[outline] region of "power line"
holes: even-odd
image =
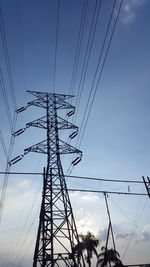
[[[43,175],[43,173],[37,172],[10,172],[2,171],[1,173],[0,171],[0,175],[4,174],[8,174],[9,176],[9,174],[16,175],[41,175],[39,176]]]
[[[3,150],[6,160],[8,160],[8,155],[5,143],[2,133],[1,128],[0,130],[0,139],[2,146]]]
[[[11,242],[11,250],[9,254],[8,252],[8,258],[12,258],[14,256],[15,252],[15,250],[17,246],[21,239],[21,235],[22,236],[24,231],[25,231],[29,218],[31,213],[33,213],[33,208],[37,201],[38,196],[41,191],[40,188],[41,190],[41,184],[40,182],[40,187],[38,189],[36,194],[34,198],[31,206],[29,210],[28,215],[26,219],[24,219],[23,216],[25,213],[25,208],[27,204],[29,201],[30,192],[31,192],[33,185],[34,179],[34,175],[32,178],[32,182],[30,187],[29,192],[25,200],[24,205],[22,209],[20,216],[19,214],[18,224],[17,228],[15,229],[19,231],[20,228],[21,232],[20,230],[20,235],[17,240],[16,242],[13,238],[10,242]],[[21,220],[23,217],[24,224],[22,226],[22,222]],[[40,160],[38,164],[40,163],[41,159]]]
[[[137,213],[135,219],[135,224],[134,222],[132,230],[130,236],[130,237],[128,241],[127,245],[124,251],[124,253],[122,257],[122,261],[123,260],[127,252],[132,241],[134,235],[137,228],[137,224],[138,226],[140,219],[141,221],[143,210],[144,212],[145,203],[146,205],[146,199],[144,203],[144,204],[141,208],[141,212],[139,212],[139,204],[138,207]],[[141,201],[140,202],[141,204]]]
[[[15,91],[13,82],[12,73],[11,69],[9,56],[7,44],[6,34],[4,21],[3,17],[2,8],[0,4],[0,31],[2,39],[3,49],[4,49],[4,53],[6,64],[8,75],[10,86],[11,94],[14,107],[15,111],[17,108],[16,99],[15,95]]]
[[[95,193],[100,193],[104,194],[104,193],[108,194],[112,194],[125,195],[140,196],[147,196],[149,195],[144,193],[140,193],[134,192],[136,193],[127,192],[123,192],[107,191],[98,190],[82,189],[74,189],[68,188],[68,191],[73,192],[80,192]]]
[[[87,102],[83,117],[83,119],[81,125],[80,131],[77,142],[79,142],[80,135],[82,131],[84,124],[86,116],[90,102],[91,96],[92,98],[92,93],[93,91],[96,78],[98,72],[102,57],[105,46],[107,39],[111,24],[115,8],[116,4],[116,1],[118,0],[115,0],[113,5],[112,8],[111,13],[107,27],[106,32],[102,45],[100,52],[99,58],[98,61],[94,75],[93,81],[91,87]]]
[[[145,182],[141,181],[131,180],[126,180],[112,179],[99,178],[93,177],[76,176],[72,175],[64,175],[69,178],[83,179],[90,180],[94,180],[106,182],[117,182],[121,183],[119,182],[128,183],[138,183],[142,184]]]
[[[21,239],[21,236],[25,230],[27,225],[28,225],[28,222],[30,218],[31,213],[32,215],[33,209],[34,207],[37,202],[38,201],[36,201],[40,193],[41,184],[40,187],[36,193],[36,196],[35,194],[34,199],[31,206],[25,221],[24,222],[23,226],[22,226],[21,230],[19,234],[21,235],[19,237],[18,235],[18,238],[15,245],[15,242],[13,247],[12,245],[12,250],[9,256],[9,258],[13,258],[13,262],[15,262],[18,256],[25,241],[24,239],[24,243]],[[20,248],[19,253],[18,252],[16,256],[15,253],[17,248],[17,244]],[[38,214],[34,217],[36,218]],[[27,236],[28,234],[30,232],[27,232]],[[29,226],[32,227],[32,225]],[[9,266],[10,265],[6,266],[9,267]],[[39,207],[38,210],[39,212]]]
[[[85,28],[88,8],[89,2],[89,0],[84,0],[83,4],[81,17],[79,29],[78,36],[77,44],[76,49],[74,62],[73,67],[73,71],[71,79],[71,84],[69,92],[69,94],[73,94],[74,89],[76,80],[78,67],[79,63],[79,59],[80,57],[82,44],[83,40],[83,36],[85,32]],[[77,104],[79,89],[78,90],[76,101]],[[67,143],[68,141],[70,144],[69,136],[67,139]],[[72,118],[72,124],[74,120],[75,122],[75,118]],[[70,135],[71,131],[71,128],[70,131],[69,135]],[[72,101],[71,102],[72,104]]]
[[[81,50],[81,46],[83,38],[83,35],[85,24],[87,12],[88,2],[88,0],[84,0],[82,10],[80,25],[79,30],[77,44],[76,49],[74,62],[73,67],[73,71],[71,80],[71,84],[69,92],[69,94],[72,94],[73,93],[76,77],[77,70],[79,61],[79,58]]]
[[[13,126],[12,119],[10,109],[7,95],[6,90],[6,89],[3,77],[2,69],[0,67],[0,84],[3,97],[6,111],[7,115],[10,128],[11,133],[12,131],[12,124]]]
[[[19,241],[19,245],[17,244],[18,245],[19,249],[17,252],[17,253],[14,258],[12,262],[10,263],[12,264],[16,264],[17,257],[18,258],[19,258],[22,252],[22,248],[23,248],[28,238],[33,226],[34,226],[34,225],[39,213],[39,209],[38,209],[33,219],[32,224],[30,224],[30,225],[26,234],[26,235],[22,241],[20,245],[20,243]],[[8,266],[11,264],[7,265]]]
[[[113,26],[113,27],[109,41],[106,52],[102,65],[100,73],[96,85],[93,96],[92,100],[87,116],[83,130],[79,145],[79,149],[80,148],[82,140],[83,140],[83,138],[87,124],[91,111],[94,101],[96,94],[100,81],[104,68],[107,57],[110,47],[112,40],[115,30],[116,26],[120,13],[123,2],[123,0],[121,0],[120,3],[117,14],[114,25]],[[98,62],[98,66],[99,68],[99,63],[101,62]]]
[[[9,162],[12,156],[13,149],[14,143],[14,137],[15,139],[14,135],[11,135],[9,147],[8,151],[8,155],[6,167],[6,171],[5,171],[6,173],[4,178],[2,187],[2,191],[0,199],[0,223],[1,221],[1,220],[3,212],[5,198],[7,187],[9,175],[8,174],[10,170],[10,166]],[[15,128],[17,119],[17,115],[15,112],[14,117],[12,131],[13,133],[15,130]]]
[[[135,225],[135,223],[129,216],[118,204],[119,203],[115,203],[117,202],[113,200],[115,199],[109,196],[109,198],[116,208],[125,216],[132,225]],[[137,225],[136,223],[136,227],[139,227]],[[141,197],[140,200],[141,202]],[[145,200],[147,201],[146,198]]]
[[[4,22],[2,8],[0,4],[0,32],[1,36],[5,59],[7,72],[10,86],[11,95],[14,108],[15,111],[17,108],[15,93],[14,85],[12,76],[12,72],[11,68],[9,55],[8,51],[6,35],[5,26]],[[5,197],[8,181],[8,175],[5,175],[2,188],[2,192],[0,202],[0,221],[2,216],[3,210]],[[6,166],[6,172],[9,171],[10,167],[10,166],[8,163],[10,157],[11,159],[13,148],[14,141],[14,137],[15,136],[11,135],[9,149],[8,150],[8,160]],[[14,115],[13,121],[11,124],[11,134],[15,131],[16,124],[17,120],[17,115],[15,112]],[[7,108],[7,113],[9,113],[9,105]],[[10,122],[10,116],[12,115],[8,115],[9,117],[9,124]],[[2,71],[1,73],[1,78],[2,76]],[[3,84],[2,85],[3,87]],[[6,97],[5,98],[6,100]]]
[[[88,108],[92,94],[96,78],[99,68],[101,61],[102,56],[105,46],[105,45],[110,28],[112,19],[114,14],[115,6],[116,8],[116,3],[117,1],[115,0],[113,5],[110,17],[107,28],[106,32],[102,46],[96,69],[94,76],[94,77],[90,91],[90,92],[85,110],[83,117],[83,119],[81,125],[81,129],[77,139],[76,146],[80,148],[83,138],[87,124],[92,108],[96,94],[99,84],[103,71],[107,57],[111,43],[116,26],[119,16],[120,12],[123,2],[123,0],[120,1],[120,4],[118,9],[117,14],[112,30],[108,44],[105,55],[103,60],[102,65],[98,79],[97,83],[94,90],[93,95],[89,109],[88,111]],[[70,166],[68,170],[69,174],[72,172],[73,166]],[[81,134],[81,138],[80,140],[80,136]],[[87,113],[87,118],[86,116]],[[84,128],[83,126],[84,124]],[[83,128],[83,132],[82,130]],[[81,133],[82,131],[82,135]],[[78,144],[79,142],[79,146]]]
[[[135,183],[144,184],[144,182],[142,181],[135,180],[131,180],[115,179],[111,179],[101,178],[93,177],[81,176],[69,175],[65,175],[65,177],[74,179],[78,179],[93,180],[107,182],[112,182],[127,183]],[[0,172],[0,175],[4,174],[19,175],[41,175],[39,176],[43,175],[43,173],[37,172],[8,172],[2,171],[4,172]]]
[[[83,90],[83,88],[86,76],[90,58],[93,45],[95,34],[96,29],[98,21],[99,15],[101,8],[102,0],[99,1],[97,0],[95,4],[94,11],[92,19],[92,21],[89,34],[88,39],[86,50],[84,58],[83,66],[79,83],[79,86],[76,101],[75,106],[77,105],[76,115],[74,119],[74,123],[75,123],[77,115],[79,108],[81,98]]]
[[[58,40],[58,36],[59,22],[60,5],[60,0],[58,0],[57,14],[57,18],[56,33],[55,47],[54,62],[54,71],[53,86],[53,91],[55,92],[56,75],[56,68],[57,54]]]

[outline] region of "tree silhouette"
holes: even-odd
[[[76,246],[74,249],[74,252],[77,256],[79,260],[81,256],[84,251],[86,251],[86,255],[85,258],[87,262],[89,267],[91,267],[91,259],[94,253],[97,257],[98,255],[96,248],[98,246],[99,242],[92,233],[89,232],[85,235],[80,235],[81,240]]]
[[[98,266],[103,267],[109,266],[112,267],[110,266],[117,267],[122,267],[123,265],[120,259],[119,260],[120,255],[119,254],[116,250],[112,249],[108,249],[104,247],[101,248],[102,253],[101,253],[98,255],[97,266],[98,267]]]

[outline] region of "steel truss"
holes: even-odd
[[[150,179],[147,175],[147,181],[146,178],[143,176],[142,176],[145,186],[147,193],[147,194],[149,197],[150,199]]]
[[[39,224],[35,250],[33,263],[33,267],[64,266],[85,266],[83,257],[78,257],[74,253],[74,247],[78,244],[79,240],[70,200],[61,163],[60,155],[63,154],[78,153],[78,158],[82,156],[82,152],[69,144],[59,139],[59,130],[72,129],[78,133],[78,127],[77,127],[66,120],[58,116],[58,110],[63,109],[69,109],[69,114],[74,113],[75,107],[65,101],[74,96],[66,95],[46,93],[33,91],[27,91],[37,98],[36,99],[27,103],[27,107],[32,105],[46,109],[46,115],[43,117],[26,124],[26,128],[31,126],[45,129],[47,132],[47,139],[24,150],[24,155],[30,152],[34,152],[47,154],[47,166],[44,172],[43,179],[43,192]]]

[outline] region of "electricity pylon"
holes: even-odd
[[[82,152],[69,144],[59,139],[59,130],[73,129],[73,131],[70,135],[70,139],[76,136],[79,128],[66,120],[58,116],[58,110],[63,109],[68,109],[67,115],[69,116],[73,115],[75,111],[75,107],[65,101],[74,96],[68,95],[56,94],[32,91],[27,91],[36,97],[36,99],[27,103],[27,107],[32,105],[46,109],[46,115],[43,117],[26,124],[26,128],[21,129],[14,133],[15,136],[19,135],[27,128],[31,126],[45,129],[47,134],[46,140],[25,149],[24,154],[13,159],[9,164],[13,164],[21,159],[29,152],[35,152],[42,153],[47,155],[47,166],[44,172],[43,179],[43,191],[41,208],[39,220],[39,225],[34,254],[33,267],[42,266],[40,267],[67,266],[85,266],[83,257],[74,253],[75,252],[74,247],[78,244],[79,240],[70,200],[68,193],[60,157],[63,154],[77,153],[78,155],[76,159],[72,162],[74,166],[81,160]],[[17,110],[17,112],[21,112],[26,108],[24,107]]]

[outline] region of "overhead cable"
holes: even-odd
[[[149,195],[145,193],[141,193],[135,192],[136,193],[127,192],[107,191],[98,190],[82,189],[74,189],[68,188],[68,191],[76,192],[80,192],[93,193],[100,193],[105,194],[103,193],[109,194],[113,194],[124,195],[139,196],[147,196]]]
[[[0,68],[0,85],[1,89],[4,102],[5,107],[8,120],[10,128],[11,133],[12,133],[12,129],[13,125],[12,120],[10,109],[10,108],[7,95],[6,90],[5,84],[4,82],[3,75],[1,67]]]
[[[53,85],[53,92],[55,92],[56,75],[56,70],[57,56],[58,41],[58,36],[59,24],[59,20],[60,6],[60,0],[58,0],[57,13],[56,29],[56,35],[55,46],[54,61],[54,70]]]
[[[109,40],[105,55],[103,60],[102,65],[98,79],[94,90],[94,85],[101,61],[107,38],[110,28],[113,16],[115,11],[116,5],[117,0],[115,0],[113,5],[110,17],[107,28],[106,32],[102,46],[96,69],[94,76],[94,77],[90,91],[90,92],[85,110],[82,121],[80,130],[76,144],[77,147],[80,148],[83,138],[87,124],[91,111],[94,101],[99,84],[103,71],[104,67],[107,57],[111,43],[116,26],[120,13],[123,2],[123,0],[120,1],[120,4],[118,9],[117,14],[112,30]],[[69,175],[72,171],[74,166],[70,165],[68,171]],[[91,98],[91,101],[90,107],[89,105],[90,101]],[[88,109],[88,105],[89,107],[89,111]],[[92,95],[93,92],[93,97]],[[80,137],[81,135],[81,139]]]
[[[7,71],[8,72],[8,76],[10,85],[11,94],[14,107],[15,111],[17,108],[15,93],[14,84],[13,85],[12,71],[11,69],[9,56],[8,49],[6,36],[5,27],[3,16],[1,4],[0,7],[0,32],[2,40],[3,47],[4,51],[5,58]]]
[[[112,182],[127,183],[135,183],[144,184],[144,182],[142,181],[135,180],[115,179],[110,179],[102,178],[94,177],[80,176],[70,175],[66,175],[64,174],[65,177],[75,179],[81,179],[90,180],[94,181],[94,180],[98,181],[107,182]],[[4,174],[19,175],[38,175],[42,176],[44,174],[40,172],[0,172],[0,175]]]
[[[94,86],[97,75],[101,61],[102,57],[105,47],[108,36],[110,29],[115,8],[117,0],[115,0],[113,4],[110,17],[108,23],[104,39],[102,45],[101,50],[100,48],[100,53],[98,61],[94,75],[93,81],[91,87],[87,102],[83,116],[82,123],[81,122],[80,132],[78,136],[77,144],[78,144],[81,133],[85,122],[86,116],[88,112],[88,109],[92,95],[92,94],[94,90]]]
[[[8,155],[5,142],[3,137],[1,129],[0,130],[0,139],[3,150],[6,160],[8,160]]]
[[[24,221],[24,223],[21,229],[20,230],[17,240],[15,243],[13,243],[11,248],[12,250],[10,254],[8,256],[9,259],[13,259],[13,262],[15,262],[18,257],[18,255],[19,255],[25,241],[26,240],[22,241],[21,238],[21,236],[25,236],[23,235],[30,218],[31,213],[32,215],[33,209],[34,207],[37,202],[38,201],[36,201],[40,193],[40,190],[37,191],[31,206],[26,218]],[[17,245],[20,248],[18,253],[17,249]],[[41,186],[40,184],[40,188],[41,190]],[[27,235],[28,237],[28,233],[27,231]],[[36,214],[35,219],[37,216]],[[6,266],[9,267],[9,266],[10,265]],[[38,210],[39,212],[39,207]]]
[[[103,72],[107,57],[110,47],[112,40],[115,30],[116,26],[120,13],[123,2],[123,0],[121,0],[120,3],[119,7],[115,21],[109,41],[106,52],[102,65],[100,73],[96,85],[92,99],[92,100],[87,116],[81,137],[79,144],[79,148],[80,148],[83,138],[87,124],[91,111],[94,101],[98,88],[101,78]],[[99,66],[99,61],[98,64]]]
[[[100,12],[101,8],[102,0],[96,0],[95,7],[94,5],[94,10],[93,14],[92,21],[89,34],[88,39],[86,50],[84,58],[83,66],[79,83],[77,95],[75,105],[76,107],[77,105],[76,114],[74,118],[73,123],[75,123],[79,107],[82,94],[83,90],[83,88],[86,76],[90,58],[93,45],[95,34],[96,29]]]
[[[84,30],[85,24],[87,13],[88,2],[89,2],[88,0],[84,0],[82,9],[80,25],[79,30],[77,41],[77,44],[76,49],[74,62],[73,66],[73,70],[71,80],[71,84],[69,92],[69,94],[72,94],[74,90],[75,83],[77,71],[79,60],[79,58],[81,50],[81,45],[82,43]]]
[[[5,26],[3,17],[2,8],[0,4],[0,31],[2,42],[4,53],[6,65],[7,72],[9,80],[11,95],[14,108],[14,112],[17,108],[14,85],[13,81],[11,68],[9,56],[8,50],[6,37]],[[8,181],[8,175],[6,174],[4,178],[2,189],[2,192],[0,202],[0,222],[2,216],[4,204],[5,197]],[[14,137],[12,134],[15,130],[17,119],[17,115],[15,111],[11,129],[11,136],[10,143],[8,151],[8,158],[9,156],[11,159],[12,154],[14,141]],[[9,172],[10,168],[10,165],[8,164],[9,158],[8,159],[6,166],[6,172]]]

